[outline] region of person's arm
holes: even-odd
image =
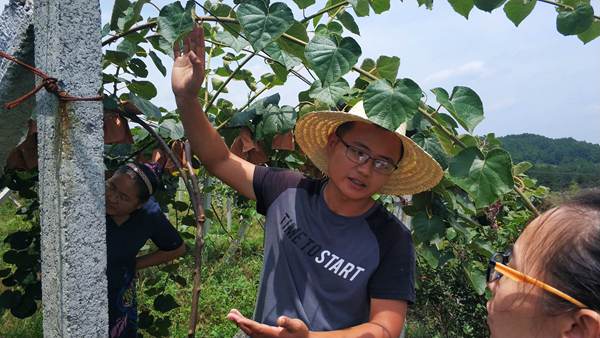
[[[168,251],[162,250],[158,250],[152,253],[137,257],[136,260],[136,270],[140,270],[148,267],[157,265],[171,261],[179,257],[185,253],[185,245],[183,242],[179,247],[173,250]]]
[[[396,338],[400,336],[403,328],[408,306],[406,301],[397,300],[377,299],[371,298],[371,305],[370,320],[366,323],[344,329],[332,331],[321,331],[317,332],[309,331],[305,323],[300,320],[283,316],[278,318],[277,322],[278,326],[273,326],[262,324],[247,318],[236,310],[232,310],[226,318],[233,321],[243,331],[254,338]]]
[[[194,152],[208,171],[245,196],[251,199],[256,199],[253,188],[253,176],[255,165],[231,153],[217,131],[210,123],[202,108],[197,96],[205,76],[205,57],[204,34],[202,28],[196,27],[184,40],[184,47],[183,54],[177,47],[173,49],[175,60],[172,72],[172,88],[180,114],[186,135]]]

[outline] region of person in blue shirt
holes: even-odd
[[[106,231],[107,253],[107,268],[109,311],[109,334],[111,338],[137,337],[137,312],[135,296],[135,275],[138,270],[170,261],[182,255],[185,251],[185,246],[182,239],[162,211],[152,195],[159,186],[159,177],[156,165],[136,163],[129,163],[119,168],[106,183]],[[157,251],[138,257],[138,252],[149,238],[158,247]]]

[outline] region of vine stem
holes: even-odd
[[[350,2],[347,1],[343,1],[339,3],[338,4],[332,5],[321,10],[315,13],[304,18],[301,22],[304,23],[314,18],[331,10],[333,10],[346,5]]]
[[[210,101],[206,106],[204,110],[206,113],[210,109],[216,100],[219,95],[238,72],[244,67],[246,63],[250,61],[258,52],[253,52],[252,54],[245,58],[225,81],[219,88]]]

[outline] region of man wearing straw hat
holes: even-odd
[[[206,169],[245,196],[257,200],[257,210],[266,216],[264,263],[253,321],[234,309],[226,316],[247,334],[254,337],[398,337],[402,329],[408,305],[414,301],[415,255],[409,230],[380,204],[371,198],[374,193],[401,195],[418,193],[437,185],[443,174],[441,168],[428,154],[401,133],[390,131],[371,122],[363,115],[362,104],[358,104],[349,112],[321,112],[307,114],[298,120],[295,130],[297,143],[309,158],[328,178],[324,180],[313,180],[293,171],[256,166],[232,154],[206,117],[197,98],[204,75],[204,39],[202,29],[196,29],[185,39],[183,51],[176,49],[172,78],[172,85],[187,137]]]

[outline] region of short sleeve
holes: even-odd
[[[177,231],[168,219],[164,214],[155,200],[151,198],[144,207],[146,210],[148,219],[147,224],[152,227],[150,238],[155,245],[161,250],[166,251],[177,249],[183,242]]]
[[[253,181],[253,187],[257,202],[257,211],[265,216],[268,209],[272,202],[285,190],[292,187],[297,187],[304,176],[300,173],[285,169],[256,166],[255,169]]]
[[[369,293],[371,298],[406,300],[410,304],[414,303],[416,299],[415,288],[415,272],[416,268],[415,251],[410,232],[403,224],[394,217],[390,215],[386,219],[388,224],[379,224],[373,229],[376,235],[379,244],[380,258],[379,265],[371,277],[369,284]]]

